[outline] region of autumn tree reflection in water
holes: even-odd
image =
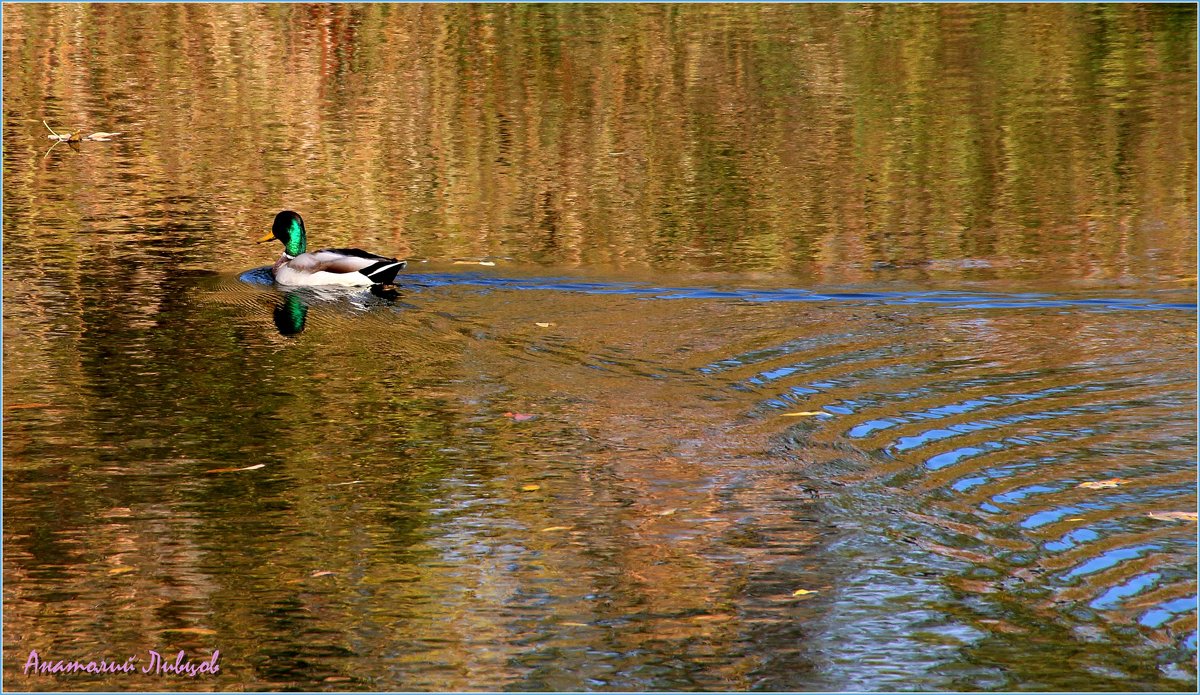
[[[874,277],[873,263],[914,277],[970,274],[976,277],[1172,280],[1194,274],[1195,141],[1194,14],[1186,7],[1110,5],[765,6],[747,10],[729,6],[445,5],[48,6],[17,8],[6,17],[6,106],[13,133],[38,130],[37,118],[131,132],[119,146],[122,176],[104,179],[137,194],[115,209],[100,206],[80,190],[62,216],[84,216],[95,226],[145,217],[139,198],[166,189],[192,191],[199,200],[163,199],[164,212],[202,214],[227,229],[258,228],[258,201],[288,201],[315,219],[336,220],[341,237],[433,257],[501,255],[552,265],[765,270],[851,281]],[[22,172],[7,183],[6,222],[27,223],[22,204],[50,170]],[[224,234],[207,242],[223,253],[244,255],[240,237]],[[88,158],[95,177],[112,173],[113,163]]]

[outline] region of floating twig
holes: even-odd
[[[48,138],[59,142],[105,141],[109,141],[112,138],[124,134],[121,132],[108,132],[100,131],[84,136],[82,129],[64,134],[59,134],[51,128],[45,120],[42,120],[43,125],[48,129],[51,134]]]

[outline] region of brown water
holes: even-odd
[[[8,5],[4,6],[4,685],[10,689],[407,690],[1194,690],[1196,686],[1196,7],[1116,5],[485,5]],[[303,213],[314,245],[356,246],[411,258],[399,296],[276,288],[263,268],[279,250],[251,244],[285,206]],[[218,676],[22,674],[31,649],[46,659],[146,659],[148,649],[200,659],[221,650]],[[120,131],[113,141],[52,144],[42,120],[58,131]]]

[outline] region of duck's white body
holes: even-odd
[[[308,253],[304,253],[293,257],[285,253],[274,263],[273,272],[277,284],[293,286],[366,286],[391,283],[398,272],[406,266],[406,261],[380,256],[356,249],[326,249]]]

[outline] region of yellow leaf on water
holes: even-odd
[[[551,327],[555,325],[554,323],[546,322],[535,322],[535,325],[540,327],[545,328]]]
[[[236,472],[254,470],[264,468],[266,464],[258,464],[242,468],[222,468],[206,470],[205,473],[217,473]]]
[[[572,529],[572,527],[566,526],[553,526],[540,529],[542,533],[548,532],[563,531],[567,531]]]
[[[674,514],[678,511],[677,508],[670,508],[656,513],[657,516],[669,516]]]
[[[310,576],[314,578],[332,575],[336,574],[334,571],[317,571],[313,572]]]
[[[1115,478],[1101,481],[1093,481],[1081,483],[1076,487],[1088,489],[1104,489],[1117,487],[1130,481],[1126,479]]]
[[[798,411],[800,412],[785,413],[780,415],[782,417],[803,417],[824,415],[828,414],[823,411]]]
[[[131,572],[135,570],[135,568],[127,566],[119,566],[109,570],[108,573],[110,575],[117,575],[126,573]]]
[[[814,590],[800,589],[796,589],[791,595],[796,597],[819,593]]]
[[[204,628],[179,628],[177,629],[166,629],[162,631],[165,632],[189,634],[200,635],[212,635],[219,634],[215,630]]]
[[[530,492],[540,490],[541,486],[537,484],[528,484],[521,487],[522,491]]]
[[[1158,520],[1181,521],[1186,521],[1197,522],[1198,518],[1196,512],[1189,512],[1175,511],[1173,512],[1153,512],[1146,514],[1151,518]]]
[[[567,621],[563,621],[558,624],[566,626],[583,627],[588,627],[588,624],[584,623]]]

